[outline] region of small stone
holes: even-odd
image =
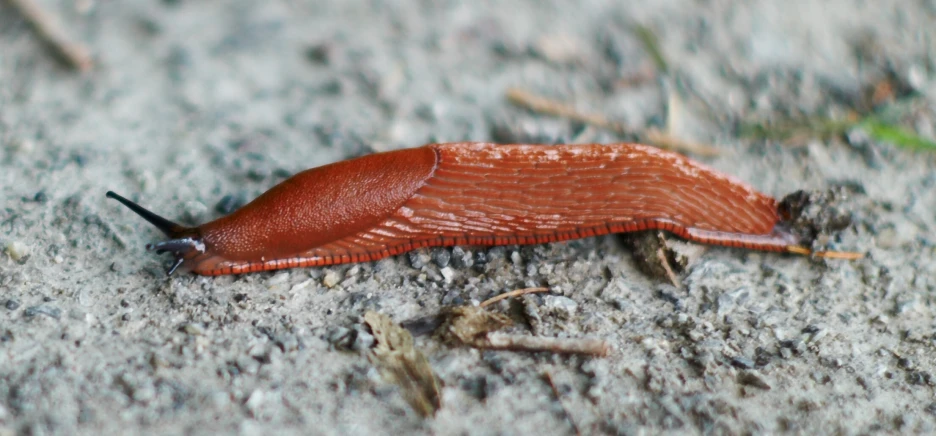
[[[245,403],[245,407],[255,416],[258,412],[260,407],[262,407],[265,401],[265,396],[264,392],[258,389],[252,392]]]
[[[555,312],[563,318],[568,319],[574,315],[577,309],[577,302],[576,302],[570,298],[562,296],[555,296],[551,295],[545,297],[544,302],[545,306]]]
[[[240,208],[245,202],[244,196],[228,194],[223,197],[214,207],[215,211],[224,215],[230,214]]]
[[[19,308],[20,306],[20,302],[14,299],[8,299],[5,303],[5,305],[6,309],[11,310],[15,310]]]
[[[341,278],[338,272],[334,270],[328,270],[325,274],[322,279],[322,284],[328,288],[332,288],[340,282]]]
[[[440,272],[444,279],[447,284],[453,283],[452,282],[455,275],[455,271],[450,267],[445,267],[440,269]]]
[[[275,343],[284,353],[298,350],[300,345],[297,337],[290,334],[277,337]]]
[[[919,92],[925,92],[929,80],[928,80],[925,67],[919,64],[914,64],[908,69],[907,76],[907,83],[915,90]]]
[[[443,268],[448,266],[450,262],[451,258],[451,253],[446,249],[437,249],[432,251],[432,260],[438,267]]]
[[[485,271],[485,266],[489,261],[495,257],[494,253],[498,253],[497,248],[501,247],[495,247],[489,250],[490,254],[484,251],[478,251],[474,253],[473,260],[473,266],[476,271],[481,272]]]
[[[741,356],[739,356],[732,359],[731,362],[732,366],[743,369],[751,369],[755,367],[755,362],[751,359]]]
[[[208,207],[203,203],[196,201],[187,201],[183,207],[183,220],[190,222],[195,223],[204,221],[208,211]]]
[[[251,356],[242,356],[237,359],[236,363],[237,367],[242,373],[247,374],[256,374],[260,367],[260,362],[259,362]]]
[[[511,253],[511,262],[515,265],[520,265],[523,259],[519,251],[514,251],[512,252]]]
[[[412,268],[417,269],[421,269],[431,261],[431,258],[428,253],[424,250],[417,250],[415,251],[410,251],[407,255],[409,261]]]
[[[58,319],[61,317],[61,309],[52,306],[44,305],[39,305],[35,306],[32,306],[24,310],[24,315],[27,317],[34,317],[38,315],[43,315],[47,316],[51,318]]]
[[[25,155],[31,153],[35,148],[35,142],[28,139],[24,139],[14,138],[11,142],[11,151],[15,153]]]
[[[133,400],[139,403],[146,404],[152,401],[156,396],[156,390],[154,386],[150,383],[146,382],[141,384],[140,386],[137,386],[132,389],[132,396]]]
[[[290,275],[289,272],[284,271],[274,275],[268,279],[267,284],[268,287],[272,287],[286,283],[289,279]]]
[[[474,263],[471,251],[465,251],[462,247],[457,246],[452,249],[451,256],[451,263],[454,268],[458,269],[462,269],[471,267]]]
[[[201,336],[205,334],[205,329],[200,324],[194,323],[189,323],[183,326],[183,331],[190,335],[195,336]]]
[[[161,368],[166,368],[170,366],[170,362],[168,360],[156,353],[152,353],[150,356],[149,362],[151,366],[154,370]]]
[[[326,65],[330,62],[332,55],[332,46],[322,43],[307,47],[305,54],[307,59],[311,62],[317,64]]]
[[[12,241],[7,244],[6,249],[7,254],[11,257],[11,259],[18,262],[28,256],[30,251],[29,247],[26,244],[19,241]]]
[[[771,386],[758,374],[754,372],[750,371],[745,371],[738,375],[738,383],[744,385],[756,387],[760,389],[766,390],[770,390]]]

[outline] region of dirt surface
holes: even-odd
[[[845,434],[936,431],[936,321],[934,317],[936,198],[935,156],[869,140],[859,131],[832,138],[809,137],[788,143],[739,136],[740,122],[803,115],[845,117],[880,80],[889,76],[924,103],[924,112],[911,127],[932,139],[936,85],[936,3],[929,1],[483,1],[336,1],[332,2],[50,1],[39,2],[58,16],[66,33],[90,47],[97,64],[89,74],[74,73],[55,60],[11,6],[0,1],[0,244],[0,434],[232,433],[253,434],[564,434],[669,432]],[[611,142],[628,137],[510,106],[503,93],[516,86],[640,128],[669,122],[680,137],[716,146],[722,154],[702,160],[777,197],[802,189],[819,191],[840,187],[853,225],[823,243],[868,254],[860,261],[829,261],[726,249],[709,249],[680,276],[680,288],[642,274],[619,239],[606,237],[542,246],[424,251],[366,264],[214,278],[180,275],[165,279],[166,260],[143,249],[163,235],[103,194],[113,189],[170,218],[191,224],[213,219],[299,170],[357,155],[438,141],[527,139],[548,142]],[[370,309],[404,321],[529,285],[552,289],[494,306],[522,321],[514,333],[607,339],[614,347],[610,357],[598,359],[451,348],[426,335],[415,338],[441,382],[442,410],[423,420],[360,352],[335,350]],[[657,34],[670,70],[665,82],[631,28],[641,23]]]

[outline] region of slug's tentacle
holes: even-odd
[[[109,190],[106,194],[108,198],[115,199],[152,224],[169,237],[173,239],[153,244],[147,244],[147,250],[156,251],[158,255],[169,251],[174,257],[173,264],[167,269],[167,275],[171,275],[181,267],[193,267],[185,263],[193,264],[195,259],[206,252],[205,246],[197,235],[199,231],[178,224],[160,216],[134,202]]]
[[[167,236],[171,238],[177,237],[189,230],[189,229],[154,213],[132,201],[119,195],[112,191],[107,191],[106,197],[116,200],[153,225]]]

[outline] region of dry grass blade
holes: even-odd
[[[708,145],[696,143],[691,141],[684,140],[654,128],[649,128],[644,133],[646,139],[651,143],[661,148],[695,154],[696,155],[710,157],[722,154],[718,149]]]
[[[535,112],[566,118],[603,128],[622,134],[632,134],[638,132],[627,128],[624,124],[611,121],[601,114],[589,113],[582,112],[568,104],[534,94],[528,91],[517,88],[509,88],[506,92],[506,97],[511,103]],[[679,139],[655,129],[648,129],[644,134],[649,142],[662,148],[703,156],[714,156],[719,154],[719,150],[713,147]]]
[[[648,27],[641,25],[634,25],[632,28],[633,33],[641,42],[644,49],[652,59],[656,67],[660,72],[664,73],[668,72],[668,66],[662,51],[659,46],[659,41],[655,33],[651,31]]]
[[[534,94],[528,91],[517,88],[509,88],[506,92],[506,98],[512,103],[518,106],[540,113],[567,118],[584,123],[607,129],[620,133],[632,133],[623,124],[610,121],[603,115],[595,113],[586,113],[579,110],[568,104]]]
[[[562,395],[554,382],[551,374],[548,370],[542,374],[547,383],[551,388],[564,414],[566,419],[569,423],[575,435],[581,435],[581,432],[576,423],[572,418],[562,399]]]
[[[669,259],[661,246],[656,252],[657,257],[668,278],[673,286],[677,288],[681,288],[681,283],[679,279],[671,265]]]
[[[408,331],[392,321],[388,316],[370,311],[364,314],[364,321],[370,328],[377,343],[368,355],[369,360],[376,366],[387,381],[398,385],[401,389],[403,396],[416,411],[425,417],[433,416],[441,406],[441,397],[438,382],[425,356],[415,348],[412,336]]]
[[[41,39],[53,49],[66,62],[72,67],[82,72],[90,71],[94,65],[90,51],[84,45],[70,41],[61,29],[52,15],[45,11],[32,0],[8,0],[16,8],[33,27]]]

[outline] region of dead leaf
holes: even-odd
[[[368,359],[379,370],[386,381],[398,385],[404,397],[411,406],[424,417],[433,416],[437,410],[441,408],[441,395],[438,381],[425,356],[415,348],[411,334],[387,316],[373,311],[368,311],[364,316],[364,321],[370,328],[376,343],[368,354]]]

